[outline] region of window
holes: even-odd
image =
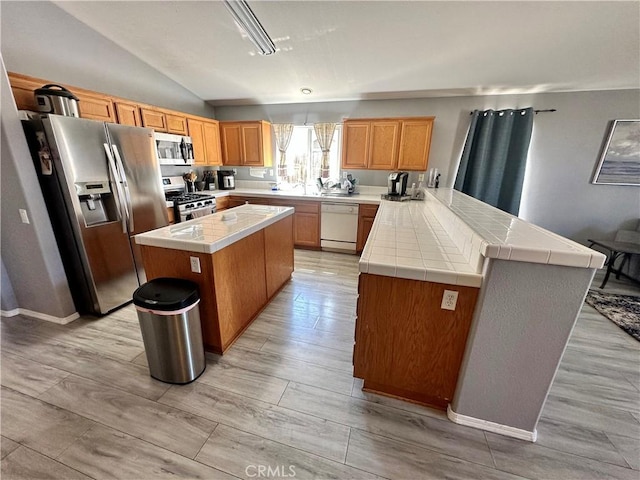
[[[320,175],[322,153],[312,126],[294,126],[292,137],[286,152],[286,169],[278,169],[278,183],[291,185],[300,184],[315,185],[317,179]],[[329,177],[333,179],[339,179],[340,169],[340,156],[341,128],[339,124],[336,128],[330,150],[330,170]]]

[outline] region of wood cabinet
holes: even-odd
[[[81,118],[105,121],[106,122],[116,122],[116,117],[113,102],[110,97],[89,95],[78,92],[73,93],[78,97],[79,101],[78,105]]]
[[[126,125],[147,127],[159,132],[165,132],[180,135],[190,135],[193,140],[195,165],[222,165],[222,156],[220,142],[219,122],[213,119],[188,115],[179,112],[73,87],[62,85],[79,98],[79,109],[81,117]],[[270,125],[266,122],[242,122],[251,124],[240,130],[240,138],[246,138],[240,145],[246,150],[249,160],[248,165],[257,164],[257,157],[267,158],[261,151],[256,153],[260,141],[265,149],[267,144],[263,137],[268,140],[268,157],[271,158],[271,134]],[[9,72],[9,77],[13,94],[19,109],[38,111],[34,96],[34,90],[52,82]],[[259,133],[255,127],[263,124],[269,125],[268,131],[263,128]]]
[[[413,170],[424,171],[427,169],[431,140],[433,124],[433,118],[427,118],[425,119],[403,120],[402,123],[398,162],[397,166],[398,170]]]
[[[289,216],[265,229],[264,232],[266,284],[267,297],[272,298],[277,292],[290,278],[294,268],[294,253],[293,216]]]
[[[142,125],[145,127],[151,128],[159,132],[167,132],[166,118],[164,113],[162,111],[153,109],[146,107],[141,107],[140,112],[142,121]]]
[[[230,207],[229,206],[229,198],[230,197],[227,196],[223,197],[216,197],[216,211],[220,211],[225,210]]]
[[[249,198],[234,196],[230,196],[228,201],[228,208],[232,208],[238,206],[243,205],[249,201]],[[267,204],[269,203],[265,200],[266,201],[262,204]],[[257,203],[255,202],[250,202],[253,203]]]
[[[370,142],[370,122],[345,120],[343,125],[342,152],[342,169],[366,169],[368,165]]]
[[[354,354],[354,376],[364,379],[363,389],[407,399],[445,410],[452,399],[454,392],[479,289],[475,288],[367,274],[360,274]],[[441,309],[441,302],[445,289],[459,292],[455,311]]]
[[[268,302],[290,278],[293,268],[292,217],[289,216],[212,254],[146,246],[141,248],[146,275],[149,280],[164,276],[188,279],[198,284],[201,301],[199,305],[205,349],[219,353],[225,352],[251,323]],[[197,257],[200,261],[201,273],[191,272],[190,257]]]
[[[64,84],[60,84],[74,94],[79,100],[78,107],[81,118],[100,120],[110,122],[116,122],[116,117],[113,102],[111,98],[102,94],[70,86]],[[18,109],[23,109],[33,111],[39,111],[34,96],[34,90],[51,83],[57,84],[59,83],[14,73],[8,72],[9,79],[13,95]]]
[[[168,133],[186,136],[188,134],[187,123],[187,119],[185,116],[167,113],[165,113],[166,124]]]
[[[395,169],[394,161],[397,157],[398,153],[398,146],[400,135],[400,121],[388,120],[390,121],[381,121],[371,122],[371,131],[369,161],[368,168],[379,170],[391,170]]]
[[[220,122],[220,139],[222,155],[222,163],[225,165],[254,166],[259,167],[272,165],[272,142],[271,123],[264,121],[247,121],[245,122]]]
[[[222,157],[220,139],[220,135],[219,122],[215,121],[205,121],[203,124],[203,132],[205,148],[206,165],[218,166],[222,165]]]
[[[117,123],[125,125],[136,126],[142,126],[142,121],[140,115],[140,111],[138,105],[136,104],[124,102],[114,102]]]
[[[343,126],[342,169],[401,170],[414,170],[423,171],[427,169],[432,128],[434,117],[418,117],[414,118],[366,119],[345,119]]]
[[[358,230],[357,233],[356,252],[361,252],[364,248],[370,232],[378,209],[378,205],[359,204]]]
[[[167,207],[167,209],[169,224],[174,224],[175,222],[175,211],[173,207]]]
[[[192,140],[194,152],[194,163],[197,165],[221,165],[220,141],[218,121],[212,120],[206,120],[198,118],[190,117],[187,119],[188,133]]]
[[[320,202],[312,201],[302,201],[279,198],[272,198],[254,197],[233,195],[229,197],[229,208],[249,203],[256,204],[293,207],[295,209],[293,221],[294,243],[296,247],[314,249],[320,249]]]
[[[8,75],[12,91],[18,110],[23,110],[38,111],[38,107],[36,101],[35,102],[34,90],[40,88],[49,82],[31,77],[11,72],[8,72]]]

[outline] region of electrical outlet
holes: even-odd
[[[441,305],[441,309],[450,310],[455,310],[459,292],[455,291],[445,290],[443,296]]]
[[[19,213],[22,223],[27,224],[29,224],[30,223],[27,212],[25,209],[19,209]]]
[[[274,175],[274,171],[273,169],[269,169],[269,176],[273,176]]]
[[[348,175],[348,172],[347,171],[343,171],[342,173],[342,177],[343,179],[347,179]]]
[[[191,271],[195,273],[201,273],[201,269],[200,260],[198,257],[195,257],[191,256],[190,259]]]
[[[238,169],[234,168],[232,170],[235,176],[236,173],[237,175],[237,170]]]
[[[424,181],[424,174],[419,174],[418,177],[418,181]]]

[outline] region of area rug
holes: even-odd
[[[640,297],[636,296],[609,294],[593,290],[589,290],[585,301],[599,312],[637,340],[640,341]]]

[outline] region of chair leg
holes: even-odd
[[[617,252],[611,250],[608,260],[606,264],[607,268],[605,276],[602,283],[600,287],[600,289],[604,289],[605,286],[608,281],[610,275],[613,270],[613,266],[616,258],[617,258]]]
[[[619,280],[620,276],[620,275],[625,264],[629,259],[631,255],[629,254],[623,254],[622,260],[620,265],[616,272],[616,279]]]

